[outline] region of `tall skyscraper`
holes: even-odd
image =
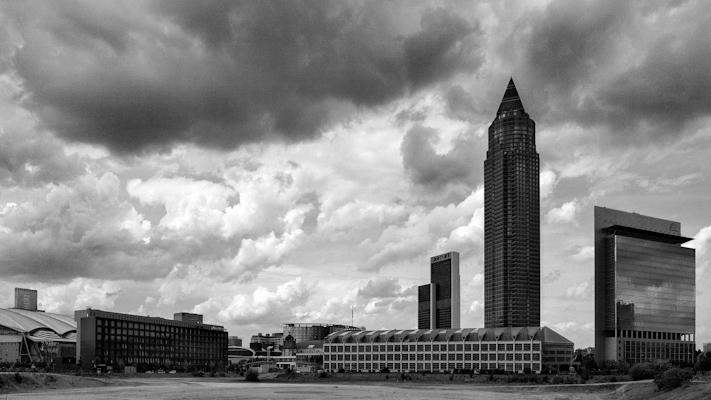
[[[681,236],[679,222],[650,217],[596,206],[594,210],[595,248],[595,339],[596,361],[624,361],[630,364],[646,361],[663,360],[675,363],[693,362],[695,347],[695,250],[680,245],[692,239]]]
[[[418,329],[458,329],[460,325],[460,291],[459,252],[450,252],[429,258],[430,264],[431,280],[430,284],[418,286]]]
[[[485,327],[536,327],[540,325],[540,215],[539,192],[539,157],[535,145],[535,123],[525,111],[514,83],[511,78],[498,110],[496,117],[489,128],[487,157],[484,163],[485,199]]]

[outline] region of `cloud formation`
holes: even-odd
[[[481,158],[481,154],[477,150],[481,144],[471,132],[466,132],[455,140],[451,150],[445,154],[438,154],[432,145],[440,138],[436,130],[425,126],[415,125],[407,133],[404,137],[400,148],[404,167],[413,182],[436,190],[449,183],[464,183],[473,186],[475,179],[481,177],[481,168],[472,168]]]
[[[476,70],[481,62],[476,26],[450,10],[417,6],[407,11],[408,3],[297,1],[222,2],[169,1],[153,3],[96,3],[89,7],[81,2],[4,4],[3,10],[16,35],[11,64],[30,94],[25,102],[47,127],[68,140],[100,144],[119,152],[136,152],[146,149],[163,149],[175,143],[189,142],[217,148],[234,147],[244,143],[278,139],[287,142],[317,137],[321,130],[349,115],[355,107],[373,107],[461,72]]]

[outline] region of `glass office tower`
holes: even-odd
[[[535,123],[525,111],[513,81],[510,80],[494,120],[489,128],[487,157],[484,163],[485,203],[485,327],[540,326],[540,216],[539,193],[539,157],[535,145]]]
[[[460,327],[460,288],[459,265],[459,252],[450,252],[430,258],[431,283],[427,285],[418,286],[418,329],[456,329]]]
[[[695,250],[680,245],[692,239],[680,236],[680,223],[601,207],[595,207],[595,314],[596,358],[597,362],[612,361],[624,361],[630,364],[661,360],[679,364],[693,362],[695,347]]]

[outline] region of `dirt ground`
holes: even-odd
[[[29,391],[3,394],[0,398],[11,399],[105,400],[124,399],[149,399],[153,400],[172,399],[288,399],[292,400],[307,399],[383,399],[426,400],[443,398],[452,399],[514,399],[519,400],[540,399],[607,400],[623,399],[627,400],[706,399],[711,398],[711,383],[702,383],[671,392],[657,392],[652,382],[624,383],[618,385],[504,386],[478,386],[462,384],[429,385],[402,383],[377,384],[341,383],[293,383],[265,382],[251,383],[229,378],[198,378],[188,377],[155,379],[135,377],[117,380],[113,379],[105,380],[103,386],[96,386],[96,381],[91,381],[92,387],[77,387],[81,382],[69,382],[53,388],[34,388]]]

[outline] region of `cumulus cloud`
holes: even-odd
[[[539,182],[540,188],[539,194],[541,199],[544,199],[550,196],[553,192],[558,182],[558,178],[555,172],[549,169],[545,169],[540,172]]]
[[[191,142],[216,148],[233,147],[243,143],[275,139],[290,141],[316,137],[323,128],[349,114],[354,107],[379,105],[461,71],[473,72],[481,63],[476,25],[444,8],[410,7],[409,3],[298,1],[222,2],[171,1],[148,3],[85,3],[80,2],[4,4],[3,10],[17,37],[11,65],[31,95],[26,102],[49,128],[68,140],[101,144],[120,152],[133,152],[148,148],[162,148],[178,142]]]
[[[704,277],[706,272],[711,266],[711,225],[703,228],[695,235],[693,240],[687,243],[685,246],[693,248],[696,250],[696,256],[697,260],[696,269],[697,267],[696,273],[697,283],[700,282],[698,278]]]
[[[461,182],[471,185],[481,174],[481,168],[476,168],[482,158],[482,149],[478,145],[477,137],[470,132],[463,134],[455,140],[451,150],[445,154],[438,154],[432,145],[439,139],[437,130],[420,125],[416,125],[407,132],[403,139],[400,150],[402,155],[403,165],[413,182],[422,185],[437,189],[449,183],[456,183]]]
[[[366,240],[360,244],[361,248],[373,254],[368,259],[362,269],[367,270],[378,270],[389,263],[407,261],[417,258],[425,259],[432,253],[448,251],[458,251],[464,255],[477,254],[483,250],[483,187],[479,186],[476,190],[471,192],[469,196],[458,204],[450,204],[445,207],[441,206],[434,207],[430,210],[419,208],[415,209],[404,223],[385,227],[381,232],[377,240]]]
[[[216,313],[220,321],[228,322],[234,324],[251,324],[258,323],[266,325],[277,326],[284,322],[294,319],[297,314],[296,309],[306,303],[314,289],[314,285],[304,282],[300,277],[282,284],[271,290],[260,286],[250,294],[237,294],[231,297],[217,296],[197,305],[193,311],[201,313]]]
[[[594,246],[583,246],[579,248],[579,250],[571,257],[576,261],[581,262],[588,261],[594,259]]]
[[[40,308],[50,312],[69,314],[73,314],[73,310],[84,309],[88,307],[107,310],[115,307],[116,301],[121,292],[121,282],[113,281],[104,281],[95,279],[77,278],[64,285],[58,286],[52,286],[41,291],[38,299]]]
[[[575,218],[579,208],[578,202],[576,200],[572,200],[563,204],[560,207],[551,209],[546,215],[546,218],[549,223],[570,223],[575,221]]]
[[[566,289],[566,296],[570,298],[586,298],[590,295],[591,289],[589,281],[584,281],[572,286],[571,286]]]
[[[5,261],[0,271],[5,276],[41,277],[45,279],[65,279],[75,277],[130,277],[154,276],[167,266],[170,256],[161,252],[157,246],[148,245],[146,239],[150,237],[151,224],[129,203],[119,198],[120,182],[116,175],[108,172],[98,176],[88,174],[73,182],[71,187],[66,184],[51,186],[44,196],[17,203],[6,203],[0,216],[0,251]]]

